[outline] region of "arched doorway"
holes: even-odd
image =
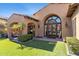
[[[46,37],[57,38],[61,38],[62,37],[61,28],[61,19],[57,16],[51,16],[47,18],[44,24],[45,28],[45,35]]]
[[[34,37],[35,35],[35,27],[34,23],[28,23],[28,34],[33,34]]]

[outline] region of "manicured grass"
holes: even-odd
[[[24,49],[21,49],[19,44],[12,42],[7,39],[3,40],[0,40],[0,55],[3,56],[1,55],[6,56],[38,56],[36,55],[41,56],[58,56],[56,55],[61,56],[67,55],[66,52],[65,43],[63,42],[58,42],[60,41],[56,42],[49,42],[45,41],[33,40],[23,43],[24,45]]]

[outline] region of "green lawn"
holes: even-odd
[[[58,42],[60,41],[56,42],[49,42],[45,41],[33,40],[29,41],[25,43],[23,43],[24,45],[24,49],[21,49],[19,44],[12,42],[7,39],[3,39],[1,40],[0,38],[0,55],[3,56],[1,55],[6,56],[38,56],[36,55],[41,56],[54,56],[52,55],[56,56],[60,56],[61,55],[62,56],[67,55],[66,52],[65,43],[63,42]]]

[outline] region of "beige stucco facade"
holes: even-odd
[[[73,35],[75,37],[78,39],[79,39],[79,5],[73,14],[71,18],[72,22]]]
[[[69,22],[67,21],[71,22],[70,19],[71,18],[66,17],[69,5],[70,4],[49,4],[49,5],[34,15],[35,17],[39,19],[40,23],[39,21],[40,25],[39,32],[39,36],[44,36],[44,21],[45,21],[47,17],[49,17],[53,15],[56,15],[60,17],[62,22],[62,37],[71,36],[72,35],[70,31],[70,29],[72,28],[68,27],[65,26],[66,22]],[[70,23],[67,24],[72,25]]]
[[[78,21],[79,23],[78,17],[79,19],[79,7],[78,7],[71,17],[67,17],[68,9],[69,11],[69,5],[71,4],[66,4],[62,3],[64,4],[49,4],[42,9],[37,12],[36,13],[32,15],[32,18],[24,15],[14,14],[8,19],[8,35],[10,36],[11,35],[10,24],[14,22],[20,22],[18,23],[22,22],[21,23],[23,22],[26,26],[23,31],[23,34],[27,34],[28,30],[27,31],[28,27],[28,23],[34,23],[35,25],[35,36],[38,37],[39,36],[40,37],[44,37],[45,36],[45,32],[44,29],[45,31],[44,24],[48,17],[55,15],[59,17],[60,17],[61,21],[61,26],[62,34],[62,38],[73,36],[77,36],[75,37],[79,38],[79,31],[78,33],[79,27],[78,28],[79,24]],[[74,22],[73,21],[75,17],[76,19],[76,28],[75,25],[73,24]],[[76,31],[76,35],[75,33]],[[36,21],[37,20],[39,21]]]
[[[35,25],[35,36],[39,35],[38,34],[38,31],[36,30],[38,26],[37,24],[39,23],[36,21],[34,21],[28,18],[29,17],[25,17],[22,15],[14,14],[9,18],[8,23],[8,34],[10,38],[11,34],[11,29],[10,25],[13,23],[17,22],[18,23],[24,23],[25,25],[24,29],[22,33],[25,34],[27,34],[28,30],[27,31],[28,27],[29,22],[30,23],[34,23]]]

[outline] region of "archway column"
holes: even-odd
[[[39,22],[38,34],[39,37],[44,37],[44,22],[42,21]]]

